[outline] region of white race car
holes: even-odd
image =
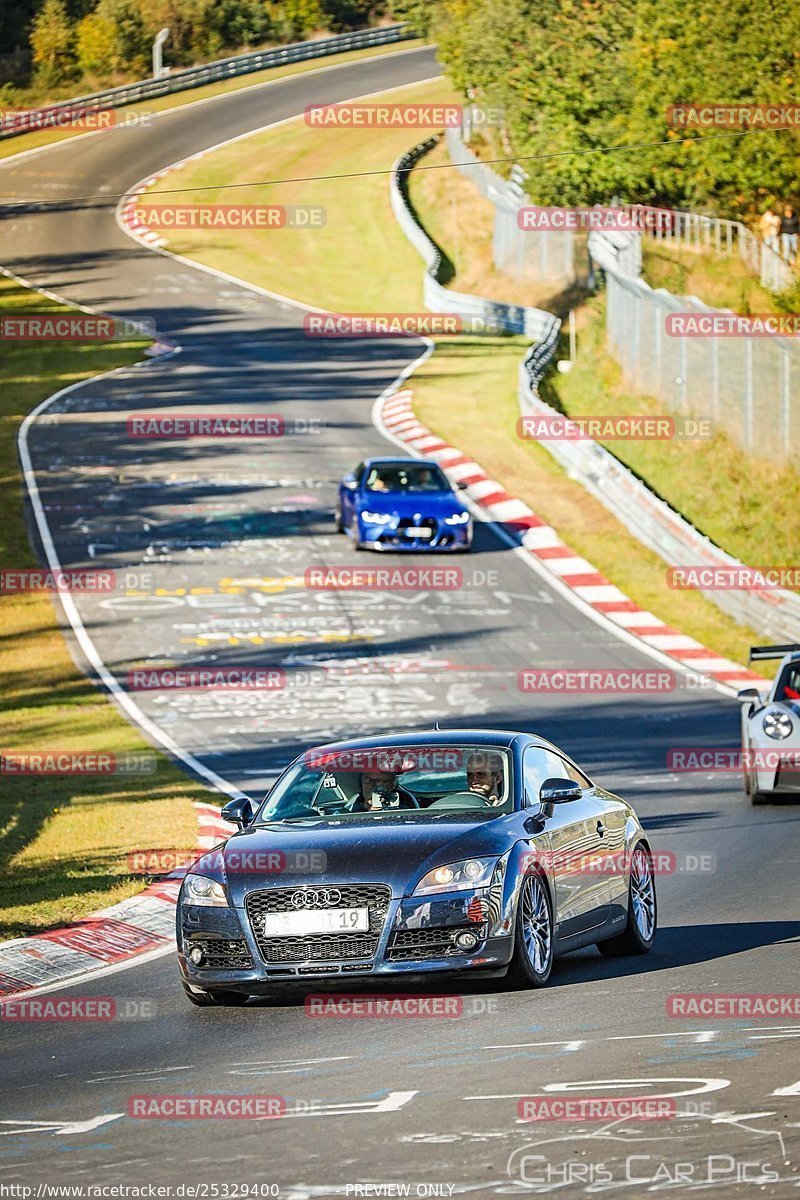
[[[745,792],[754,804],[768,803],[772,795],[800,794],[800,644],[753,647],[750,653],[750,661],[782,658],[771,689],[766,698],[756,688],[748,688],[737,693],[742,705],[742,760]]]

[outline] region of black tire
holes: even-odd
[[[249,998],[248,994],[231,990],[222,990],[216,989],[212,991],[207,990],[195,991],[189,988],[186,983],[182,982],[183,989],[187,997],[192,1004],[199,1007],[239,1007],[245,1005]]]
[[[344,533],[344,526],[342,520],[341,510],[337,507],[334,513],[334,517],[335,529],[337,533]]]
[[[626,926],[622,934],[597,943],[597,948],[606,957],[616,957],[642,955],[649,953],[654,944],[657,928],[657,904],[652,857],[649,850],[643,843],[639,843],[632,852],[628,899],[628,910]],[[647,886],[642,868],[646,869]],[[642,914],[649,913],[649,919]]]
[[[514,941],[514,952],[507,976],[511,983],[521,988],[545,987],[552,969],[554,952],[553,947],[554,936],[552,903],[547,885],[542,875],[532,872],[524,877],[520,891],[515,922]]]
[[[771,803],[771,793],[753,790],[750,794],[750,798],[752,806],[762,806]]]
[[[364,546],[360,538],[358,519],[355,515],[351,526],[352,538],[355,550],[360,551],[364,550]]]

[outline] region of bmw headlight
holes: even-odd
[[[414,890],[414,895],[421,895],[471,889],[488,886],[491,881],[494,869],[498,861],[496,857],[490,858],[472,858],[435,868],[424,875]]]
[[[223,885],[212,879],[202,875],[189,873],[185,877],[182,897],[183,903],[201,906],[211,906],[228,907],[227,897]]]
[[[445,518],[443,523],[449,526],[456,526],[468,523],[470,519],[470,514],[467,510],[463,512],[454,514]]]
[[[771,738],[778,740],[786,739],[793,732],[793,723],[789,715],[779,710],[774,710],[769,712],[764,716],[762,724],[765,733]]]
[[[391,523],[394,519],[392,514],[375,512],[366,510],[361,512],[361,519],[368,524],[383,526]]]

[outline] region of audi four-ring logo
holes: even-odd
[[[341,900],[341,892],[335,888],[322,888],[314,890],[299,890],[294,892],[291,897],[291,902],[294,908],[312,908],[337,905]]]

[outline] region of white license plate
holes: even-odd
[[[431,538],[433,535],[433,530],[428,527],[407,527],[406,532],[407,536],[421,538]]]
[[[266,914],[264,918],[264,933],[266,937],[297,936],[334,932],[364,932],[369,930],[369,910],[365,908],[333,908],[325,910],[293,911]]]

